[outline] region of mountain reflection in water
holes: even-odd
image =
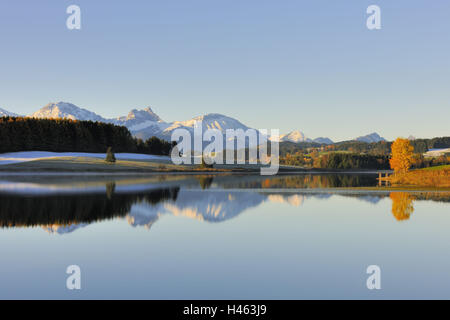
[[[12,192],[0,191],[0,224],[1,228],[24,227],[43,227],[47,232],[62,234],[69,233],[93,223],[118,218],[125,218],[132,227],[142,226],[149,228],[161,217],[165,215],[182,216],[208,222],[220,222],[232,219],[248,209],[258,206],[264,202],[281,203],[300,207],[307,198],[327,199],[332,196],[352,197],[375,204],[384,198],[392,200],[392,213],[397,221],[409,220],[414,210],[413,201],[418,200],[450,201],[449,193],[426,192],[410,194],[406,192],[358,193],[343,193],[336,195],[331,192],[303,192],[299,189],[312,188],[327,188],[339,186],[355,186],[373,183],[373,176],[306,175],[266,178],[268,177],[243,177],[239,179],[231,176],[218,178],[206,175],[190,177],[186,183],[176,181],[171,184],[162,184],[167,180],[159,178],[157,183],[152,182],[151,187],[146,189],[141,187],[136,189],[118,188],[115,181],[103,182],[102,192],[86,192],[79,190],[73,193],[24,193],[19,190]]]

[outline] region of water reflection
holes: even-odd
[[[213,176],[198,176],[197,178],[199,182],[200,186],[203,190],[206,189],[210,188],[214,179],[213,180]]]
[[[405,192],[393,192],[389,195],[392,201],[392,213],[398,221],[408,220],[413,212],[414,211],[413,202],[413,196]]]
[[[106,193],[80,194],[65,194],[47,195],[43,196],[6,194],[0,193],[0,227],[30,227],[41,226],[46,228],[50,225],[52,230],[58,226],[68,227],[67,230],[71,230],[73,225],[85,224],[122,217],[128,214],[134,204],[139,203],[152,205],[169,200],[175,201],[180,188],[174,188],[151,190],[146,192],[118,194],[120,193],[114,193],[114,184],[106,184]]]
[[[329,173],[325,174],[310,174],[288,175],[284,175],[267,178],[262,176],[254,176],[250,178],[234,179],[222,179],[220,186],[224,188],[286,188],[290,189],[331,188],[356,187],[371,187],[377,185],[377,175],[372,173],[360,174],[340,174]]]
[[[0,182],[0,227],[6,228],[17,227],[43,227],[47,232],[60,234],[69,233],[93,223],[122,217],[133,227],[141,226],[149,229],[164,215],[181,216],[212,223],[221,222],[234,218],[250,208],[257,207],[265,202],[281,205],[285,204],[299,208],[310,198],[325,200],[331,197],[351,197],[377,205],[382,199],[389,198],[392,202],[392,213],[397,221],[409,220],[414,210],[413,201],[419,200],[450,201],[450,194],[427,192],[416,193],[400,192],[354,192],[346,191],[341,193],[311,190],[312,186],[325,188],[369,182],[373,177],[365,175],[359,177],[355,175],[340,176],[331,174],[323,176],[317,175],[285,176],[268,178],[257,176],[245,176],[238,178],[232,176],[214,177],[210,175],[185,177],[168,177],[160,176],[151,178],[138,185],[135,179],[126,184],[121,180],[89,181],[87,187],[83,184],[72,183],[72,189],[55,183],[34,184],[30,193],[30,183],[26,183],[26,188],[11,189],[11,182]],[[59,192],[62,190],[73,190],[73,192]]]

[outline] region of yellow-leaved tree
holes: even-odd
[[[411,145],[408,139],[401,138],[397,138],[393,143],[391,147],[391,157],[389,161],[392,169],[397,173],[403,173],[408,171],[413,161],[414,155],[413,153],[414,149]]]

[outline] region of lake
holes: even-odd
[[[372,187],[377,185],[376,174],[304,174],[269,177],[249,175],[143,175],[139,176],[55,175],[5,175],[0,177],[0,252],[1,258],[0,299],[30,298],[83,299],[97,298],[178,299],[333,299],[450,298],[450,192],[366,190],[362,188],[350,189],[345,187]],[[81,270],[81,290],[67,290],[66,285],[66,267],[77,264]],[[378,265],[381,271],[381,290],[369,290],[366,285],[369,265]]]

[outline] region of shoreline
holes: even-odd
[[[139,160],[118,160],[113,164],[107,164],[103,159],[82,157],[66,157],[59,158],[36,160],[0,165],[0,176],[21,175],[102,175],[143,174],[149,175],[160,174],[165,174],[169,175],[176,174],[213,174],[211,175],[228,173],[233,174],[260,174],[260,171],[263,166],[257,165],[240,165],[236,164],[230,165],[217,165],[212,168],[201,168],[200,165],[176,165],[168,161],[149,160],[145,161]],[[276,175],[303,174],[367,174],[390,173],[393,171],[388,170],[366,169],[329,169],[280,166]]]
[[[188,175],[260,175],[258,170],[236,170],[230,169],[228,170],[207,171],[197,170],[162,171],[142,170],[129,170],[107,171],[80,171],[76,170],[72,171],[44,171],[26,170],[22,171],[18,170],[0,170],[0,176],[56,176],[54,175],[75,176],[111,176],[134,175],[132,174],[141,175]],[[370,174],[377,175],[378,171],[318,171],[312,170],[310,171],[285,171],[279,172],[275,175],[269,175],[264,177],[273,177],[287,175],[320,174]]]

